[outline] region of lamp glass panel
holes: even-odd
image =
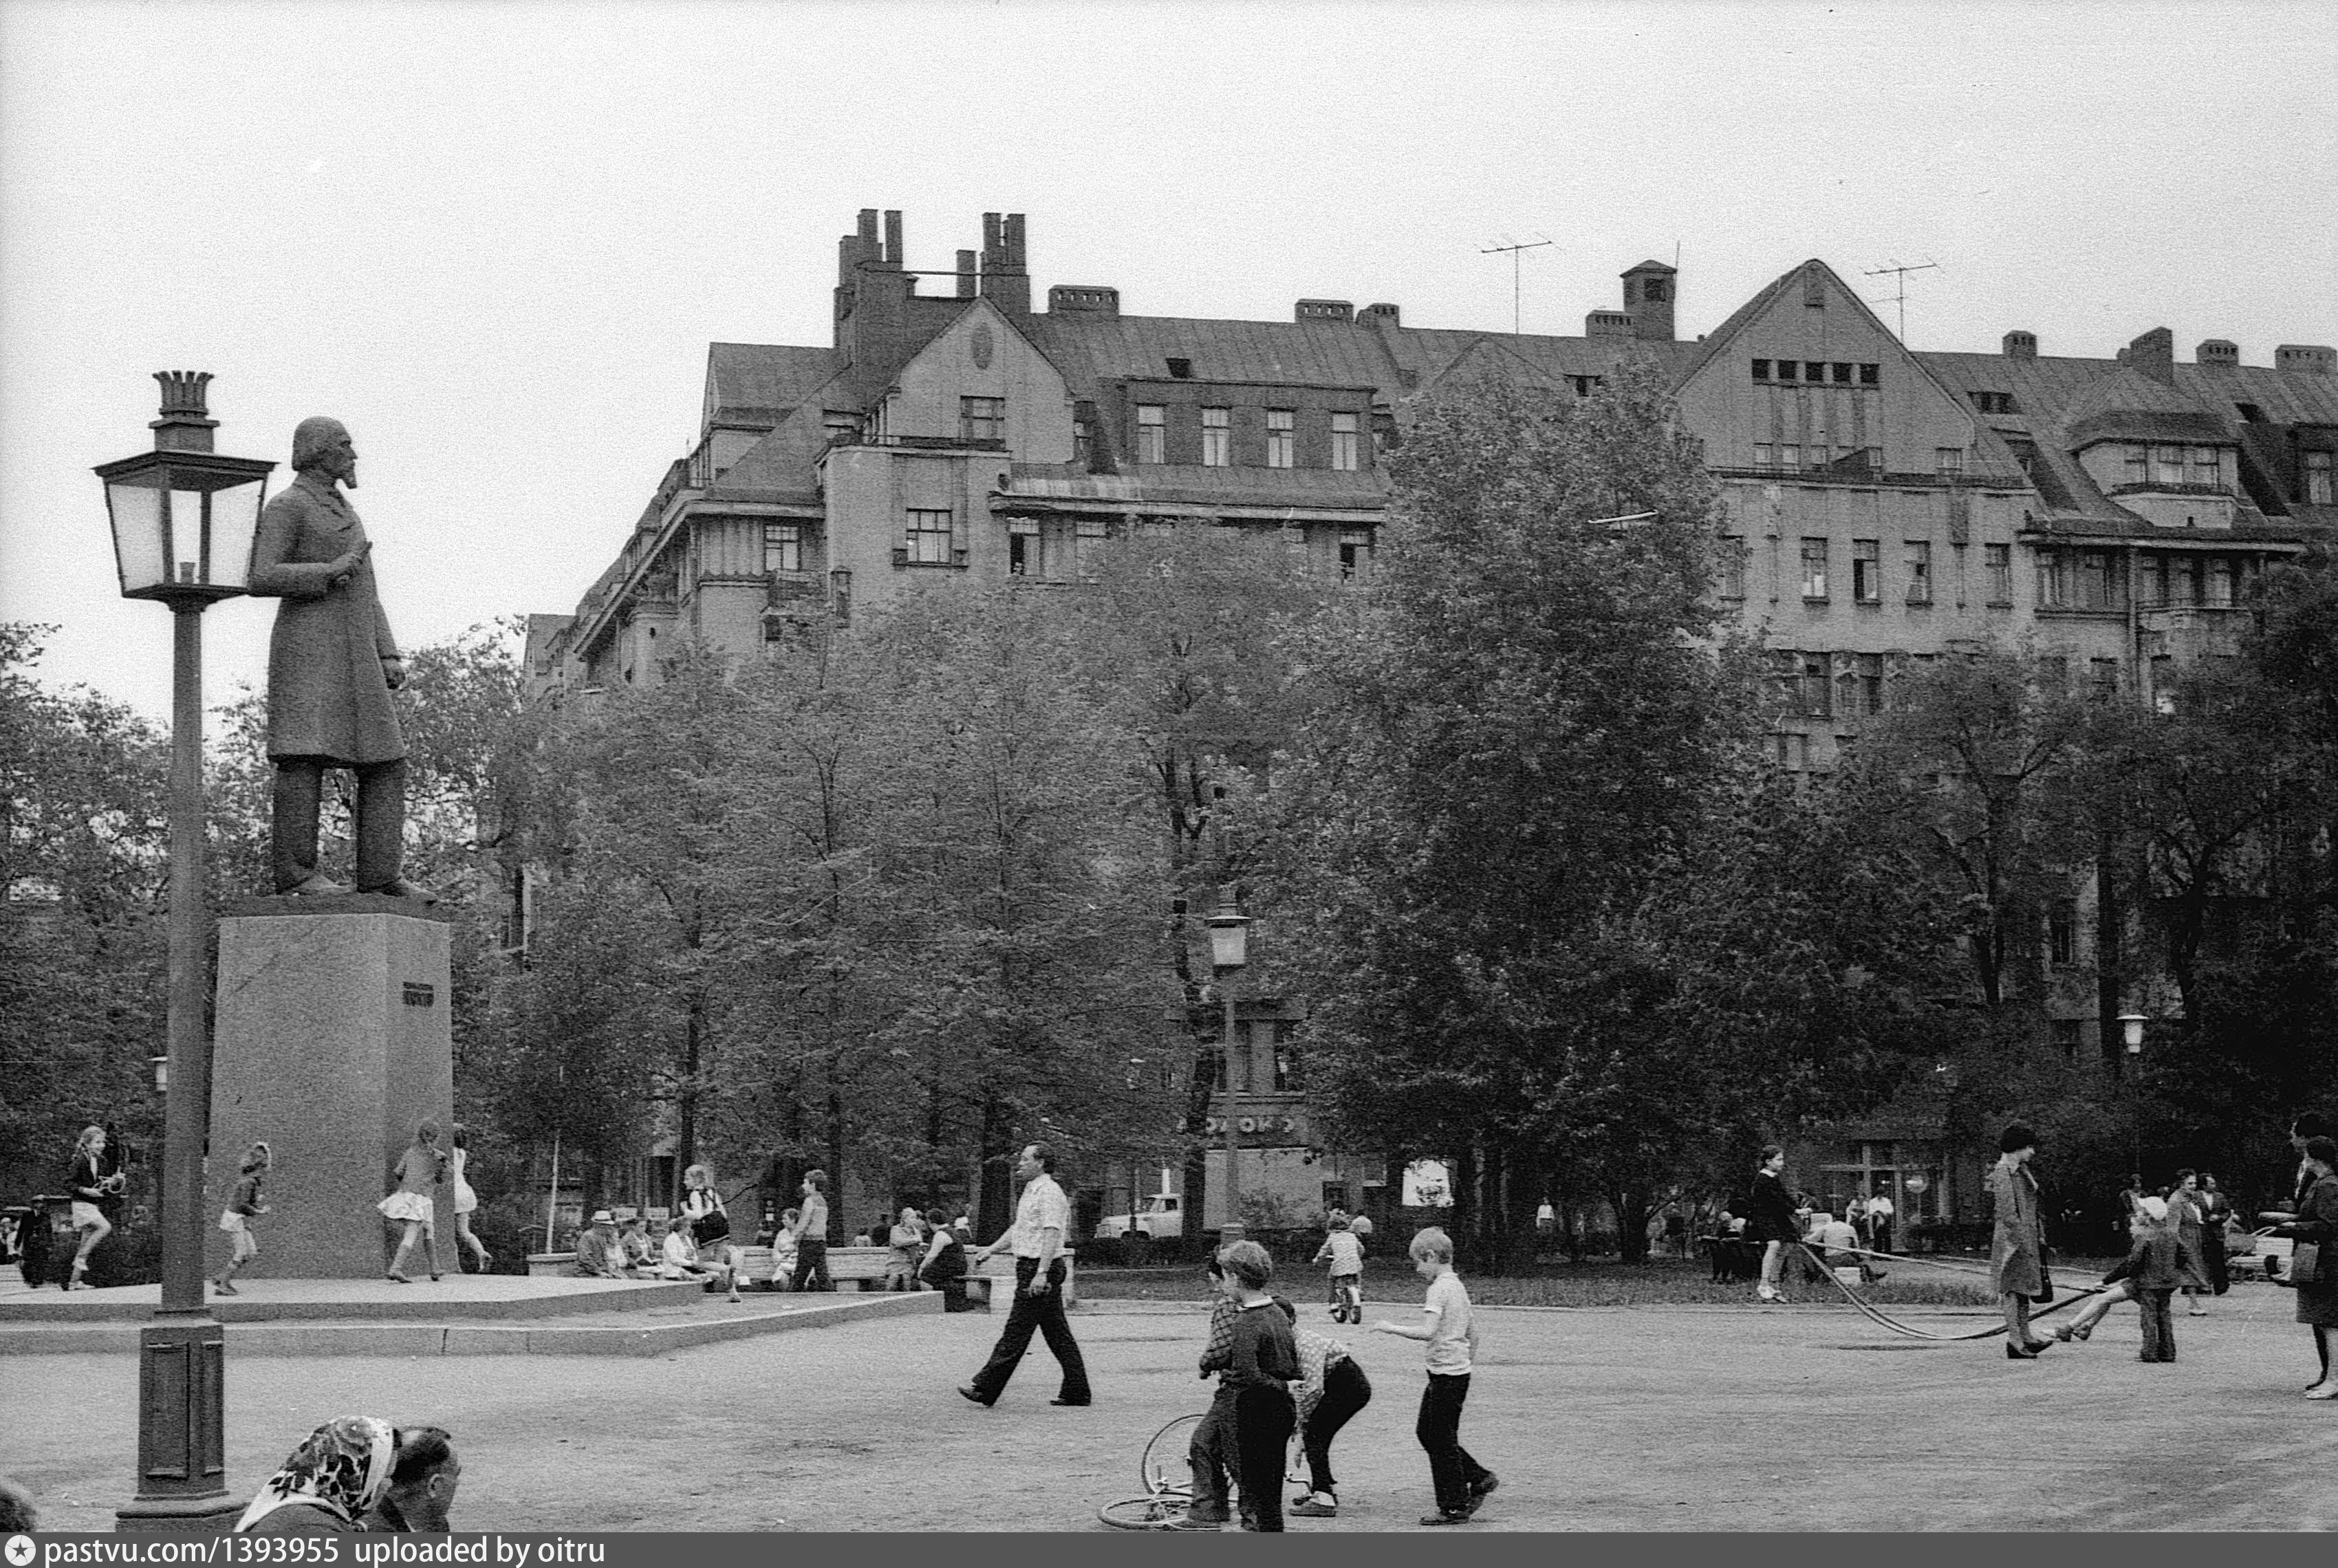
[[[110,521],[114,537],[122,590],[125,594],[160,585],[165,581],[166,557],[162,492],[153,487],[152,475],[130,476],[106,484]]]
[[[208,580],[203,567],[205,540],[203,495],[201,491],[173,487],[170,492],[171,534],[170,580],[175,583],[201,583]],[[182,482],[186,476],[175,476]]]
[[[1236,968],[1244,966],[1246,960],[1246,922],[1236,920],[1221,925],[1213,923],[1210,927],[1213,966],[1220,968]]]
[[[264,477],[220,488],[211,495],[209,569],[208,581],[215,586],[248,590],[252,545],[265,489]]]

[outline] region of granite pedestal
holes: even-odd
[[[395,1237],[376,1207],[390,1187],[387,1176],[425,1116],[440,1122],[443,1149],[453,1147],[449,927],[426,906],[374,896],[351,897],[249,899],[221,919],[206,1212],[214,1226],[238,1180],[241,1155],[256,1140],[270,1143],[275,1166],[263,1182],[262,1200],[271,1210],[252,1225],[261,1250],[239,1279],[378,1279]],[[437,1253],[445,1269],[457,1269],[451,1181],[436,1201]],[[213,1229],[208,1271],[215,1275],[229,1257],[230,1237]]]

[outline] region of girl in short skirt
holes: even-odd
[[[457,1122],[452,1134],[453,1146],[449,1164],[454,1188],[454,1210],[457,1239],[457,1265],[459,1270],[466,1248],[475,1253],[479,1273],[490,1272],[493,1258],[472,1230],[472,1216],[478,1207],[477,1195],[467,1180],[467,1127]]]
[[[68,1177],[71,1223],[80,1240],[64,1289],[84,1289],[84,1279],[92,1254],[113,1229],[101,1205],[123,1190],[123,1182],[119,1174],[107,1172],[105,1155],[108,1137],[103,1126],[89,1124],[77,1139]]]
[[[413,1143],[405,1151],[390,1175],[398,1187],[377,1206],[387,1220],[404,1225],[404,1232],[387,1274],[388,1280],[400,1283],[411,1282],[404,1271],[408,1254],[419,1241],[426,1247],[432,1281],[439,1280],[440,1269],[436,1247],[434,1198],[446,1181],[449,1164],[448,1153],[437,1145],[442,1130],[435,1119],[426,1118],[418,1124]]]

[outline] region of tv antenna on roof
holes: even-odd
[[[1520,257],[1525,250],[1551,245],[1555,241],[1538,233],[1536,238],[1526,241],[1515,241],[1505,234],[1497,242],[1480,247],[1482,254],[1509,253],[1513,260],[1513,272],[1514,336],[1520,333]]]
[[[1901,264],[1893,260],[1882,266],[1863,270],[1866,276],[1891,275],[1895,277],[1897,291],[1891,299],[1898,307],[1899,338],[1905,346],[1905,275],[1914,271],[1934,269],[1940,265],[1929,258],[1920,264]]]

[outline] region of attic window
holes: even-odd
[[[1862,363],[1858,366],[1859,385],[1871,387],[1879,385],[1880,365],[1873,363]]]
[[[1998,391],[1974,390],[1970,393],[1972,403],[1978,411],[1987,414],[2011,415],[2018,413],[2019,409],[2012,394]]]
[[[1776,362],[1775,368],[1776,378],[1783,382],[1791,382],[1797,379],[1801,363],[1796,360],[1782,360]]]
[[[1752,378],[1755,381],[1768,381],[1771,377],[1771,361],[1767,358],[1754,358],[1752,362]]]
[[[2235,407],[2245,421],[2254,423],[2264,422],[2264,414],[2261,407],[2252,403],[2244,402],[2235,404]]]
[[[1168,357],[1165,362],[1170,375],[1173,378],[1186,379],[1192,377],[1192,362],[1190,358],[1179,357]]]

